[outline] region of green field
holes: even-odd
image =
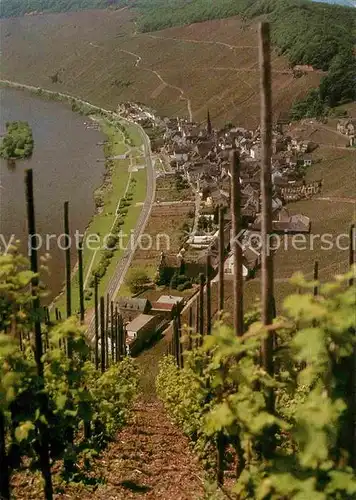
[[[125,142],[124,134],[108,121],[101,118],[99,120],[101,130],[107,136],[107,143],[105,147],[105,152],[107,159],[127,153],[127,159],[113,159],[110,177],[110,181],[105,183],[100,189],[102,194],[103,206],[92,218],[87,228],[84,238],[83,254],[84,272],[84,287],[86,291],[85,309],[93,307],[93,291],[90,287],[90,280],[93,271],[100,262],[104,251],[102,248],[103,238],[111,233],[115,222],[118,218],[116,214],[118,205],[129,189],[133,198],[127,208],[127,213],[123,220],[121,230],[124,235],[129,235],[135,227],[146,197],[146,169],[130,172],[130,166],[144,164],[139,132],[134,125],[124,126],[129,139]],[[128,237],[121,237],[122,244],[119,243],[109,264],[105,274],[100,281],[99,288],[99,293],[103,295],[128,242]],[[77,268],[72,277],[72,310],[76,313],[79,309],[79,285]],[[55,301],[55,305],[63,314],[65,311],[65,294],[61,294]],[[90,235],[98,235],[101,244],[90,245],[88,239]]]

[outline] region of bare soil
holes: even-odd
[[[169,420],[161,404],[155,400],[139,400],[135,405],[132,421],[117,437],[100,458],[95,460],[92,471],[84,477],[82,483],[71,483],[66,486],[57,487],[56,499],[61,498],[87,500],[126,500],[140,498],[159,500],[192,500],[200,498],[203,493],[204,473],[196,458],[190,450],[188,440]],[[42,497],[40,480],[38,475],[31,477],[25,473],[15,475],[13,479],[13,498],[20,500],[34,500]]]

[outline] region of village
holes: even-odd
[[[225,280],[234,278],[233,259],[230,249],[231,233],[230,195],[231,172],[230,152],[237,150],[240,162],[241,208],[243,233],[240,237],[243,254],[243,279],[253,279],[260,266],[260,254],[259,237],[261,229],[260,201],[261,145],[261,129],[249,130],[229,124],[221,129],[214,129],[208,109],[206,122],[202,125],[179,118],[165,119],[158,118],[152,110],[133,103],[121,104],[118,111],[121,115],[140,124],[150,134],[152,150],[161,163],[165,162],[167,167],[158,172],[158,176],[173,176],[182,184],[189,185],[195,195],[195,207],[194,222],[176,259],[172,263],[163,252],[157,266],[157,274],[165,268],[194,267],[196,273],[203,272],[208,253],[211,259],[212,273],[217,281],[219,234],[219,209],[225,208],[224,222],[225,262]],[[318,144],[301,138],[296,134],[290,134],[288,117],[281,116],[273,128],[272,150],[273,214],[273,233],[283,235],[310,234],[313,221],[302,213],[290,214],[286,207],[288,203],[318,196],[322,193],[323,178],[309,183],[305,180],[307,169],[313,165],[312,152],[318,148]],[[131,340],[138,338],[141,330],[146,332],[147,324],[160,323],[156,316],[168,320],[172,313],[172,308],[182,303],[177,296],[161,296],[158,303],[150,304],[138,298],[122,298],[120,310],[125,315],[130,312],[126,329]],[[356,120],[347,118],[338,120],[336,131],[348,138],[350,147],[355,145]]]

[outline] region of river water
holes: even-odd
[[[19,120],[28,121],[33,131],[34,143],[34,153],[30,159],[16,161],[15,167],[10,167],[7,161],[0,158],[0,233],[1,237],[0,248],[4,250],[4,243],[13,235],[20,240],[21,251],[27,254],[27,226],[24,179],[25,169],[33,168],[35,206],[37,231],[42,237],[44,242],[41,252],[51,255],[47,265],[50,274],[42,273],[41,278],[51,290],[46,303],[61,290],[64,280],[64,252],[59,249],[57,243],[65,245],[60,236],[63,232],[63,203],[69,201],[71,234],[77,230],[83,233],[94,211],[94,191],[102,182],[104,171],[104,162],[96,162],[104,159],[102,147],[98,144],[105,139],[102,133],[90,127],[88,118],[72,112],[66,105],[52,101],[47,101],[18,90],[8,89],[0,89],[0,134],[5,134],[5,122]],[[72,261],[76,263],[76,248],[72,247]],[[57,238],[46,237],[51,234],[56,234]],[[89,123],[89,128],[84,123]]]

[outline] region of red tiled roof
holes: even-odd
[[[152,309],[157,310],[164,310],[171,311],[175,305],[174,303],[155,302],[153,302],[152,305]]]

